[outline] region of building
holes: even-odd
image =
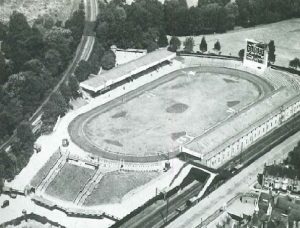
[[[264,167],[264,171],[262,177],[262,187],[266,189],[270,189],[269,188],[286,192],[287,191],[295,192],[299,192],[300,194],[300,180],[298,179],[296,171],[287,167],[280,165],[269,165],[271,166],[266,166]]]
[[[274,194],[270,191],[269,193],[261,193],[258,198],[255,209],[253,214],[249,216],[244,214],[241,217],[242,210],[237,213],[231,211],[227,211],[228,216],[229,220],[224,220],[227,222],[224,225],[229,228],[226,224],[230,224],[230,227],[242,228],[300,228],[300,209],[299,202],[291,201],[285,197],[281,196],[278,194]]]
[[[286,121],[291,117],[300,111],[300,95],[291,89],[287,88],[282,88],[273,92],[273,93],[241,111],[227,120],[208,130],[203,134],[180,148],[181,152],[200,158],[203,164],[213,168],[217,168],[242,152],[258,140],[274,129],[281,125],[281,123]]]
[[[91,94],[92,96],[96,96],[106,91],[122,85],[130,81],[150,72],[154,71],[158,68],[163,66],[167,64],[171,64],[173,59],[176,57],[176,53],[170,52],[165,49],[160,49],[150,53],[139,58],[129,62],[125,64],[120,65],[114,68],[99,75],[97,75],[85,81],[80,83],[80,87],[84,90]]]

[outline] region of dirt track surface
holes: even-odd
[[[168,83],[183,74],[182,71],[186,73],[190,71],[194,71],[198,73],[206,73],[208,72],[217,74],[228,75],[249,81],[254,85],[259,93],[259,95],[256,99],[260,98],[271,92],[273,89],[266,81],[254,75],[244,72],[225,68],[205,67],[196,67],[194,68],[189,68],[182,70],[176,71],[152,82],[142,86],[137,89],[126,94],[118,98],[100,106],[90,111],[76,117],[69,125],[68,130],[72,141],[87,152],[109,159],[116,160],[122,160],[134,162],[151,162],[159,160],[165,160],[168,156],[162,153],[160,154],[155,153],[149,154],[142,153],[140,154],[133,154],[128,151],[120,153],[116,150],[108,150],[95,143],[90,137],[87,137],[88,133],[85,132],[85,126],[91,117],[98,117],[105,114],[115,108],[121,106],[125,103],[130,102],[137,97],[143,96],[146,90],[148,92],[166,83]],[[116,145],[113,146],[117,147],[121,145],[117,138],[111,138]],[[175,150],[169,154],[170,157],[174,157],[179,153]],[[111,125],[108,123],[106,118],[102,124]],[[117,115],[111,115],[115,118],[110,121],[115,121]],[[98,123],[98,124],[101,131],[101,123]],[[150,139],[147,143],[151,143]],[[129,137],[128,140],[132,140]],[[164,142],[164,139],[160,140]],[[107,141],[110,143],[113,141]]]

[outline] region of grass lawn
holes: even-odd
[[[46,190],[46,194],[48,194],[54,197],[56,197],[62,200],[71,201],[75,200],[76,197],[80,191],[92,176],[94,174],[95,170],[90,169],[73,165],[68,163],[65,164],[65,165],[58,174],[55,179],[51,182],[49,186]]]
[[[115,203],[120,203],[123,197],[130,191],[136,188],[145,184],[159,175],[159,173],[155,172],[112,172],[105,175],[98,185],[87,199],[85,202],[85,205],[90,206],[95,205]]]
[[[130,100],[112,108],[104,113],[100,109],[99,115],[89,116],[87,121],[80,121],[83,125],[84,137],[88,138],[96,147],[119,153],[131,154],[135,156],[140,156],[157,155],[157,151],[165,153],[182,145],[182,141],[177,139],[186,135],[197,137],[207,129],[219,122],[225,119],[230,115],[229,108],[239,110],[257,100],[260,94],[256,86],[251,82],[242,78],[220,73],[208,73],[198,72],[192,77],[187,77],[186,73],[179,71],[176,77],[156,87],[146,91]],[[78,118],[84,118],[84,116]]]
[[[226,32],[228,33],[219,34],[205,35],[208,46],[208,51],[211,51],[214,46],[214,43],[218,40],[220,41],[222,54],[230,54],[230,53],[234,56],[238,55],[239,50],[245,48],[245,39],[247,38],[254,39],[258,41],[268,42],[273,39],[275,43],[276,52],[275,50],[276,58],[275,64],[284,66],[288,66],[289,60],[300,56],[300,18],[295,18],[297,19],[292,19],[275,23],[246,28],[239,29]],[[192,38],[194,38],[195,44],[194,51],[199,51],[199,45],[203,36],[196,36]],[[185,41],[185,37],[180,37],[181,41]]]
[[[37,187],[48,174],[52,168],[54,166],[61,156],[59,150],[52,154],[52,155],[48,160],[45,165],[41,168],[33,178],[31,181],[31,184],[33,187]]]

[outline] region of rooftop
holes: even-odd
[[[130,76],[137,73],[142,71],[150,67],[154,66],[163,61],[168,60],[175,57],[176,53],[171,52],[164,49],[159,49],[159,50],[152,52],[141,57],[137,59],[131,61],[125,64],[120,65],[102,74],[96,76],[81,83],[80,82],[80,86],[90,91],[97,92],[106,87],[114,83],[121,81]]]
[[[291,167],[286,167],[282,165],[270,165],[265,167],[265,172],[266,174],[271,176],[280,177],[284,178],[284,177],[292,179],[296,179],[295,178],[300,175],[298,175],[299,171],[294,169]]]
[[[291,89],[286,88],[282,88],[272,93],[270,96],[259,101],[255,104],[248,107],[234,116],[230,118],[226,121],[209,130],[202,135],[196,138],[184,147],[193,151],[198,152],[204,155],[208,155],[207,159],[214,156],[216,152],[220,151],[237,140],[243,132],[247,133],[251,127],[252,129],[254,125],[259,125],[267,119],[274,115],[274,112],[279,112],[280,108],[290,102],[294,101],[294,99],[298,99],[299,97],[296,92]]]

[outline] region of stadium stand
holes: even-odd
[[[190,143],[182,147],[182,152],[184,152],[200,158],[207,165],[214,168],[218,167],[233,156],[237,155],[258,139],[266,134],[294,115],[300,111],[300,96],[297,92],[290,88],[280,88],[245,110],[241,111],[231,118],[206,132],[202,135],[196,138]]]
[[[135,60],[131,61],[126,64],[123,64],[116,67],[99,75],[97,75],[85,81],[80,83],[80,87],[84,90],[89,92],[94,96],[96,96],[105,90],[109,90],[115,87],[131,81],[137,78],[149,73],[149,72],[154,71],[171,63],[172,59],[176,58],[176,53],[169,52],[165,49],[161,49],[150,53]]]

